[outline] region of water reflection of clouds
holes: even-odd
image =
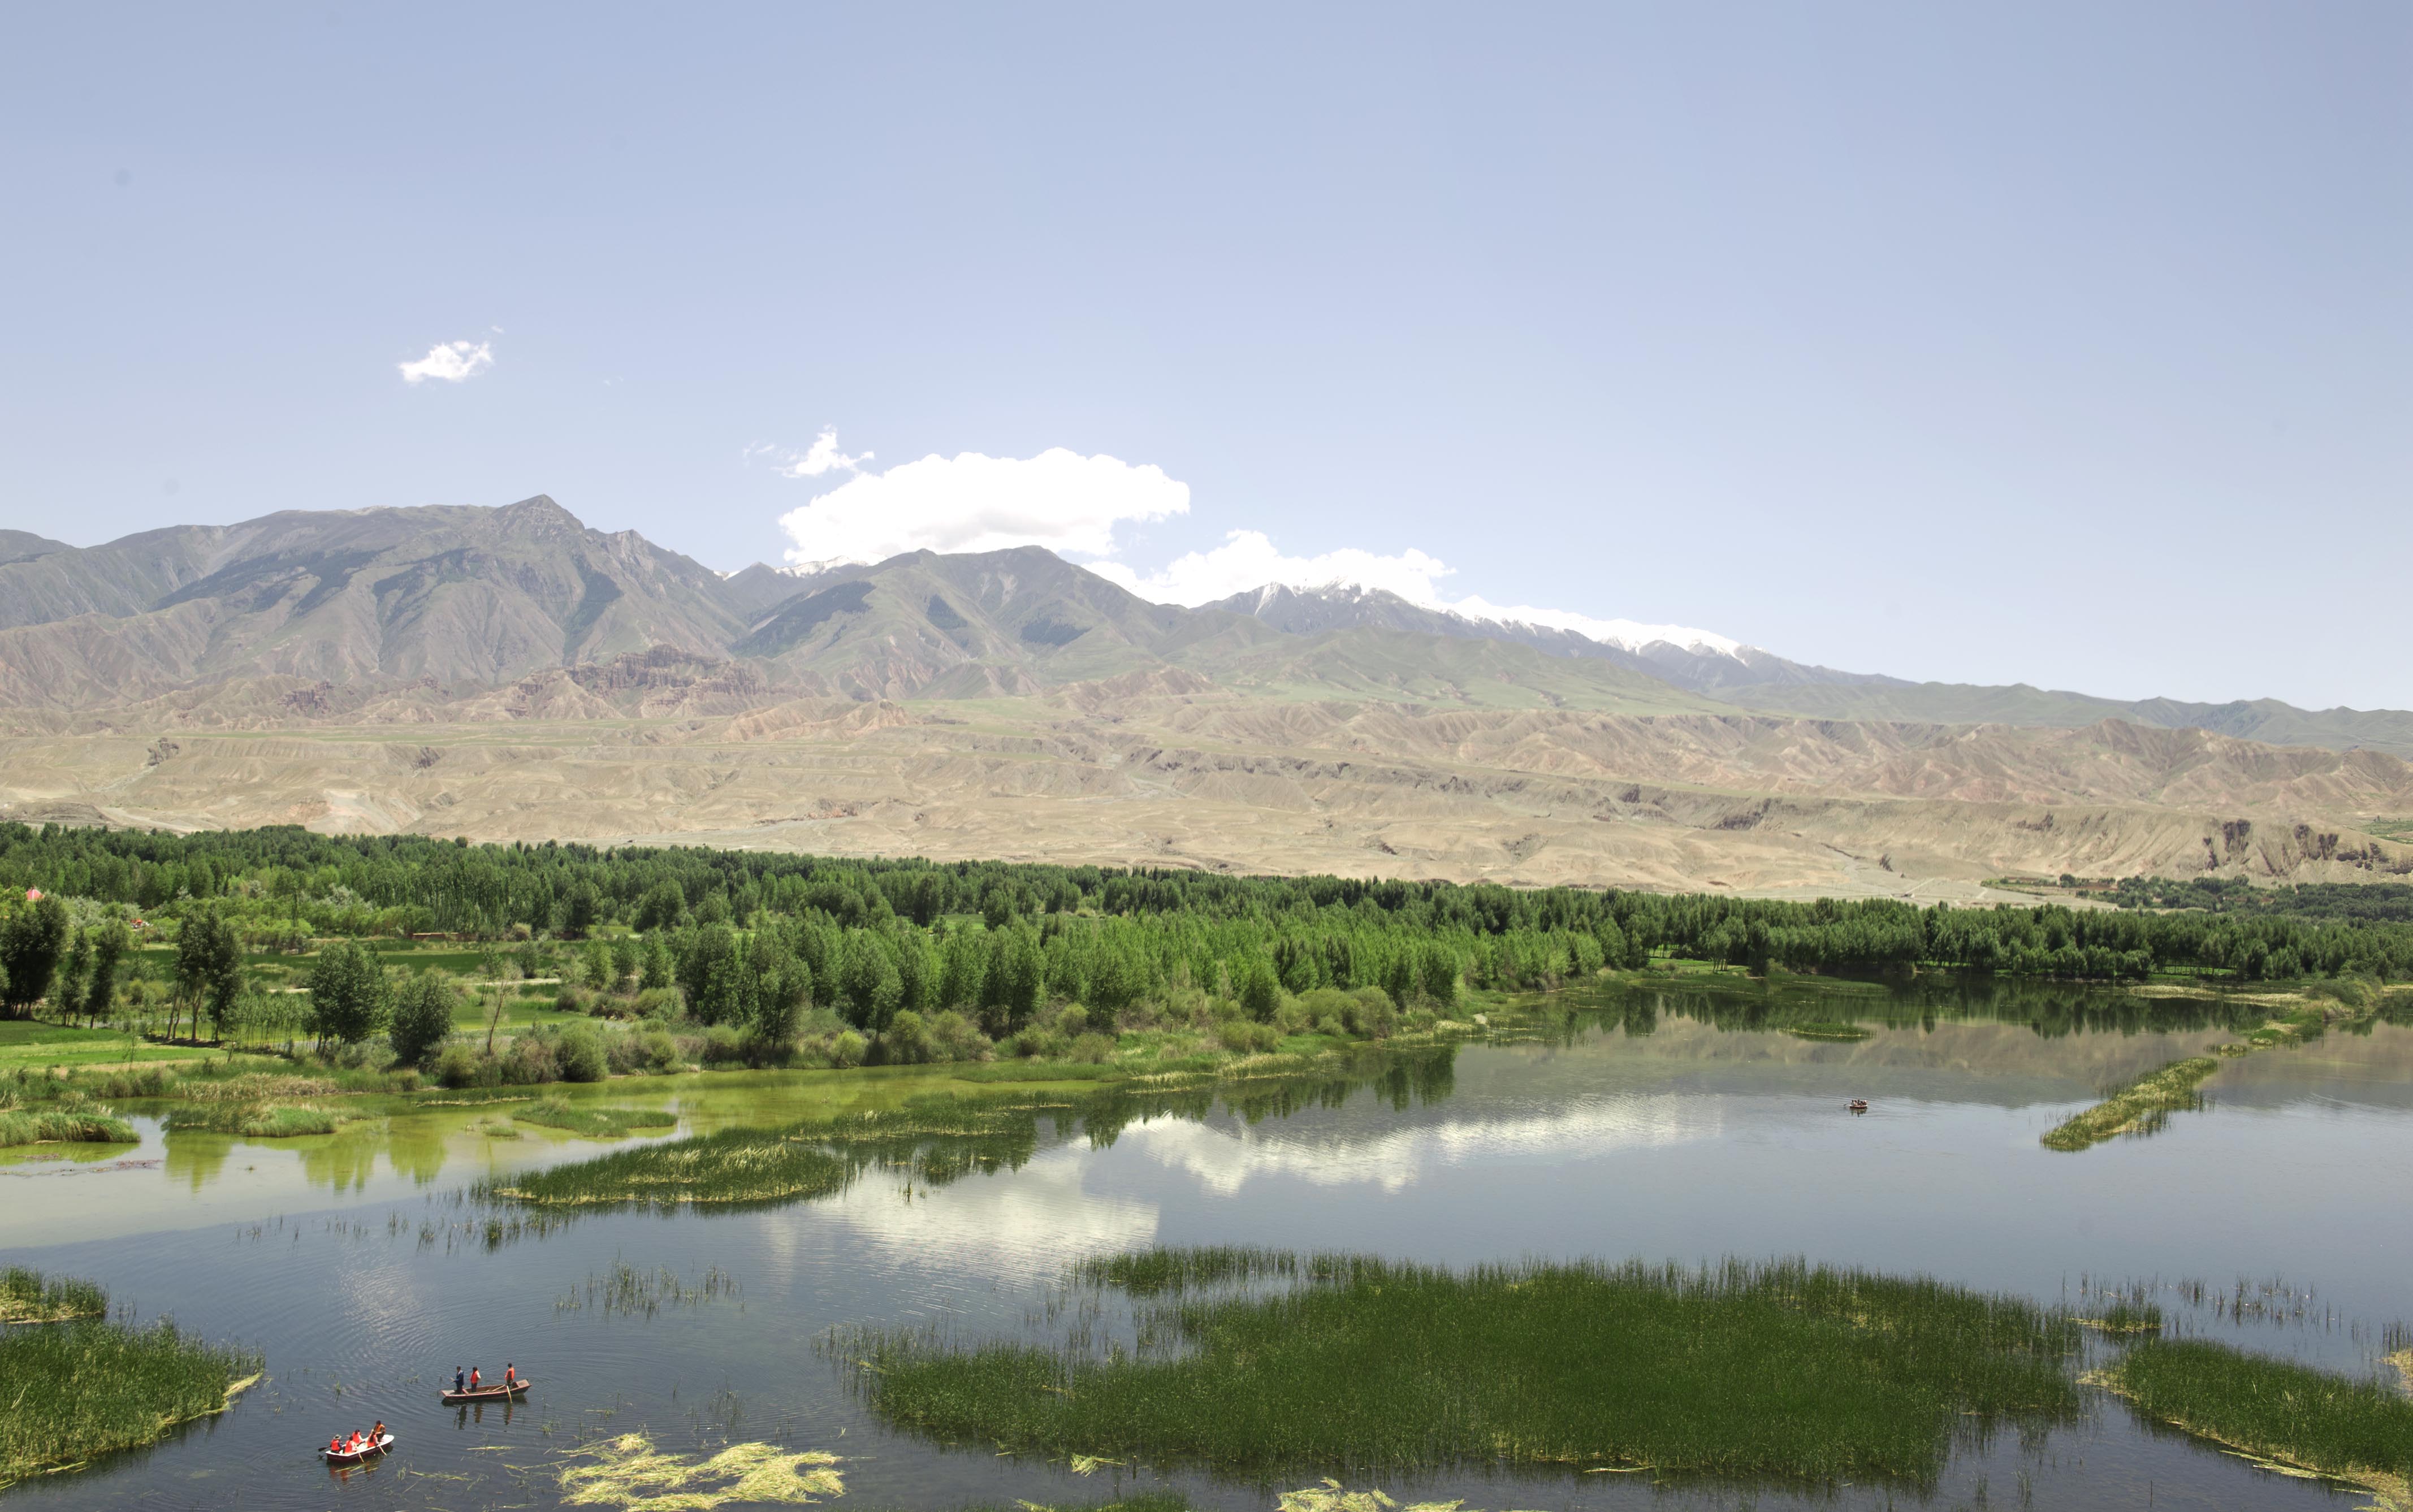
[[[916,1186],[908,1199],[901,1177],[868,1174],[838,1196],[812,1205],[813,1212],[898,1264],[939,1263],[956,1270],[970,1262],[998,1274],[1052,1276],[1066,1254],[1144,1247],[1155,1240],[1160,1212],[1155,1202],[1090,1193],[1083,1182],[1091,1157],[1086,1144],[1077,1143],[1043,1152],[1012,1174],[971,1176],[932,1190]],[[775,1224],[769,1236],[777,1270],[793,1264],[795,1238]]]
[[[1338,1134],[1310,1136],[1293,1126],[1204,1124],[1185,1120],[1161,1120],[1124,1131],[1118,1144],[1131,1144],[1162,1165],[1181,1170],[1219,1196],[1235,1196],[1254,1177],[1283,1177],[1326,1186],[1370,1184],[1391,1193],[1413,1185],[1430,1168],[1544,1157],[1558,1160],[1715,1138],[1725,1130],[1721,1098],[1653,1094],[1587,1101],[1556,1112],[1479,1118],[1455,1117],[1352,1138]]]

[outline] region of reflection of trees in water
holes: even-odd
[[[1923,976],[1914,983],[1883,985],[1856,982],[1849,990],[1798,984],[1611,988],[1590,993],[1547,1017],[1541,1033],[1567,1043],[1592,1024],[1609,1023],[1635,1036],[1651,1034],[1663,1014],[1730,1032],[1772,1031],[1838,1020],[1932,1030],[1945,1020],[2022,1024],[2046,1039],[2083,1034],[2142,1035],[2213,1030],[2234,1032],[2259,1025],[2272,1013],[2268,1004],[2207,998],[2145,997],[2114,989],[2024,978]]]

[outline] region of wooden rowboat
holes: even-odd
[[[1847,1109],[1856,1112],[1864,1112],[1868,1110],[1869,1105],[1865,1099],[1855,1098],[1847,1104]]]
[[[373,1444],[369,1444],[355,1451],[340,1452],[322,1447],[318,1451],[330,1465],[353,1465],[379,1456],[389,1451],[395,1442],[395,1435],[389,1431]]]
[[[446,1390],[441,1393],[441,1400],[447,1403],[458,1403],[511,1399],[524,1395],[531,1384],[530,1378],[521,1377],[508,1386],[500,1384],[487,1385],[466,1390]]]

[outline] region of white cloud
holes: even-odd
[[[951,458],[933,455],[878,473],[863,473],[782,517],[780,524],[794,544],[786,555],[789,562],[843,560],[877,561],[907,551],[979,552],[1033,544],[1075,556],[1103,557],[1114,552],[1113,529],[1122,521],[1154,521],[1188,512],[1190,490],[1153,465],[1132,466],[1110,456],[1084,457],[1059,447],[1029,459],[996,458],[967,452]],[[833,458],[836,457],[835,433],[824,433]]]
[[[1472,619],[1518,623],[1569,631],[1633,650],[1656,641],[1733,653],[1740,645],[1729,638],[1686,626],[1600,619],[1566,610],[1495,605],[1476,595],[1452,600],[1440,593],[1439,580],[1456,571],[1440,559],[1414,547],[1397,554],[1382,554],[1350,547],[1308,557],[1284,555],[1262,531],[1238,530],[1228,533],[1224,544],[1207,551],[1186,553],[1157,573],[1143,576],[1119,562],[1087,564],[1140,596],[1158,602],[1200,605],[1274,583],[1297,589],[1362,588],[1387,591],[1414,604]]]
[[[437,344],[422,360],[397,364],[406,383],[417,385],[432,377],[452,383],[460,383],[485,372],[493,365],[491,343],[456,342]]]
[[[1227,533],[1225,543],[1206,552],[1186,552],[1159,572],[1143,577],[1118,563],[1092,564],[1091,567],[1142,596],[1156,602],[1198,605],[1273,583],[1303,588],[1351,584],[1384,589],[1421,605],[1436,605],[1441,601],[1433,583],[1453,570],[1439,560],[1414,548],[1398,555],[1383,555],[1356,549],[1345,549],[1311,557],[1285,556],[1262,531],[1237,530]]]
[[[836,469],[857,474],[861,464],[873,460],[875,454],[868,451],[851,456],[839,452],[835,427],[824,427],[808,448],[804,453],[765,444],[758,444],[745,449],[747,457],[764,456],[773,458],[777,471],[784,477],[798,478],[822,476]]]
[[[1262,530],[1233,530],[1212,550],[1184,553],[1158,571],[1143,573],[1118,558],[1115,531],[1120,523],[1159,521],[1189,513],[1190,490],[1157,468],[1054,448],[1029,459],[933,455],[878,473],[860,470],[872,455],[846,456],[830,426],[803,452],[758,444],[746,455],[773,457],[783,476],[802,479],[845,471],[853,477],[780,519],[792,543],[785,560],[801,567],[881,560],[908,551],[977,552],[1036,545],[1082,561],[1082,565],[1150,601],[1197,606],[1273,584],[1301,589],[1359,588],[1385,591],[1417,606],[1477,620],[1515,623],[1564,630],[1633,650],[1657,641],[1731,654],[1741,648],[1733,639],[1687,626],[1597,618],[1567,610],[1497,605],[1480,597],[1448,598],[1439,585],[1456,570],[1434,555],[1412,547],[1392,554],[1349,547],[1310,556],[1286,555]]]

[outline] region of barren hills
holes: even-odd
[[[490,840],[694,841],[800,849],[1715,888],[1971,897],[1988,876],[2158,873],[2336,880],[2413,876],[2413,847],[2391,840],[2413,812],[2413,716],[2255,705],[2125,705],[2028,689],[1957,689],[1806,667],[1761,652],[1714,660],[1670,646],[1602,653],[1567,633],[1437,623],[1378,595],[1272,592],[1195,610],[1147,603],[1043,550],[905,557],[800,578],[759,566],[728,579],[632,534],[600,534],[541,497],[506,507],[285,514],[231,527],[184,527],[81,550],[19,533],[0,541],[0,817],[183,827],[297,823],[333,831],[419,831]]]

